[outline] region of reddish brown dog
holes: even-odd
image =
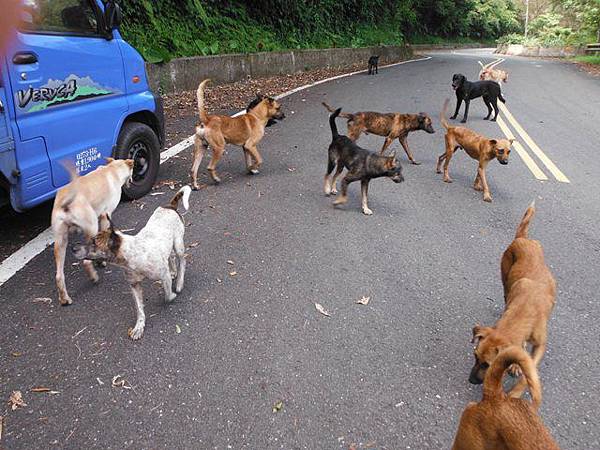
[[[547,323],[555,304],[556,283],[549,269],[545,263],[542,245],[537,241],[528,238],[528,228],[536,210],[532,202],[517,229],[514,240],[505,251],[501,260],[501,274],[505,299],[505,311],[494,327],[485,327],[477,325],[473,328],[473,341],[476,345],[474,355],[476,360],[468,380],[474,384],[480,384],[483,380],[486,371],[501,350],[510,346],[524,347],[527,343],[532,345],[532,359],[537,368],[545,351],[547,339]],[[520,398],[524,391],[527,383],[524,379],[520,379],[509,393],[511,397]],[[519,371],[516,366],[512,368],[513,375],[518,375]]]
[[[380,151],[382,155],[395,139],[398,139],[412,164],[418,165],[420,163],[414,159],[408,145],[407,138],[410,132],[418,130],[423,130],[431,134],[435,132],[432,126],[431,118],[426,113],[412,114],[368,112],[357,112],[355,113],[340,113],[339,117],[348,119],[348,137],[353,141],[357,141],[362,132],[366,134],[371,133],[380,136],[386,137],[385,141]],[[323,101],[322,105],[330,112],[332,113],[336,110]]]
[[[510,346],[499,352],[485,375],[482,401],[478,403],[471,402],[462,414],[452,450],[559,450],[558,446],[536,412],[537,406],[541,401],[541,387],[536,368],[527,352],[518,346]],[[503,390],[502,381],[505,371],[514,364],[520,366],[534,402],[534,406],[525,400],[508,397]]]
[[[252,174],[258,174],[258,170],[262,162],[262,158],[256,146],[264,136],[264,130],[270,118],[279,120],[285,118],[279,103],[275,99],[264,96],[258,96],[254,106],[246,113],[236,117],[232,117],[224,115],[210,115],[205,111],[204,102],[204,91],[206,84],[211,80],[207,79],[201,82],[197,90],[197,101],[200,120],[195,133],[193,162],[191,170],[192,186],[194,190],[198,189],[197,174],[207,146],[212,149],[212,157],[208,166],[208,170],[214,182],[218,183],[221,181],[217,174],[216,167],[224,152],[226,143],[242,146],[245,157],[247,171]]]
[[[451,159],[456,150],[462,148],[472,158],[478,161],[478,169],[473,188],[479,191],[483,191],[483,200],[487,202],[491,202],[492,198],[487,181],[486,174],[486,169],[490,161],[497,159],[500,163],[504,165],[508,164],[509,155],[511,151],[510,148],[514,140],[512,139],[489,139],[465,127],[457,126],[450,126],[446,119],[446,111],[449,101],[447,98],[444,103],[440,119],[442,124],[447,131],[445,137],[445,152],[439,157],[436,169],[437,173],[442,173],[441,168],[442,161],[444,164],[444,181],[448,183],[452,182],[449,173],[448,167]]]

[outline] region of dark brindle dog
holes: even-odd
[[[362,206],[363,214],[369,215],[373,213],[368,207],[368,185],[372,178],[387,177],[398,183],[404,181],[401,165],[395,160],[395,155],[387,156],[382,156],[362,148],[357,145],[346,136],[339,134],[334,120],[340,115],[341,107],[332,113],[329,119],[332,135],[332,141],[328,150],[328,163],[327,172],[324,178],[324,190],[326,195],[337,194],[336,187],[336,180],[345,167],[348,171],[342,180],[341,189],[341,196],[335,201],[334,205],[346,204],[347,200],[347,192],[349,184],[361,180]],[[337,163],[336,171],[330,181],[329,177]]]
[[[412,164],[421,164],[414,159],[410,151],[407,140],[408,134],[413,131],[423,130],[431,134],[435,132],[432,126],[431,118],[426,113],[412,114],[368,112],[357,112],[355,113],[339,113],[340,117],[348,119],[347,125],[348,129],[348,136],[353,142],[359,139],[361,133],[371,133],[377,135],[387,137],[379,154],[383,154],[389,145],[396,139],[398,139]],[[334,109],[323,101],[322,105],[330,112],[333,113]]]
[[[470,101],[471,100],[482,96],[484,102],[488,109],[488,114],[483,120],[488,120],[492,113],[492,106],[495,114],[492,121],[495,121],[499,112],[497,101],[498,99],[504,103],[506,102],[501,93],[500,85],[494,81],[482,81],[472,82],[468,81],[464,75],[460,74],[453,74],[452,86],[456,93],[457,101],[455,113],[450,119],[456,119],[462,102],[465,101],[465,109],[463,118],[460,123],[467,123]]]
[[[369,75],[373,75],[378,74],[378,65],[379,55],[375,56],[371,56],[368,61],[368,73]]]

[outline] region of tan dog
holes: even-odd
[[[452,450],[559,450],[558,446],[538,415],[536,410],[541,401],[541,387],[536,368],[528,354],[521,347],[511,346],[500,351],[492,363],[485,376],[482,401],[478,403],[470,402],[462,414]],[[509,398],[503,391],[502,380],[506,369],[515,364],[521,367],[533,400],[533,405],[522,399]]]
[[[445,152],[438,158],[438,162],[436,168],[437,173],[442,173],[440,168],[443,161],[444,163],[444,181],[448,183],[452,182],[449,173],[448,167],[451,159],[456,150],[460,148],[464,149],[469,156],[479,162],[477,174],[474,183],[474,190],[483,191],[483,200],[487,202],[491,202],[492,198],[486,178],[486,168],[490,161],[497,159],[500,163],[504,165],[508,164],[509,155],[511,151],[510,148],[514,140],[512,139],[489,139],[465,127],[455,126],[450,126],[445,117],[447,106],[450,100],[446,99],[444,103],[440,119],[442,124],[447,131],[445,137]]]
[[[60,305],[72,304],[72,300],[67,292],[64,275],[64,265],[66,249],[70,230],[80,230],[88,242],[99,233],[99,216],[104,213],[112,214],[118,205],[121,198],[121,192],[122,186],[131,180],[134,164],[134,160],[115,160],[111,158],[106,158],[108,165],[101,166],[80,178],[73,169],[69,168],[72,178],[71,182],[59,190],[56,195],[51,216],[51,225],[55,239],[54,248],[54,254],[56,266],[56,282]],[[98,275],[91,261],[85,259],[82,264],[90,279],[94,282],[98,282]],[[100,224],[100,229],[106,229],[109,224],[104,222]]]
[[[418,165],[420,163],[414,159],[408,145],[407,137],[410,132],[418,130],[423,130],[431,134],[435,132],[432,126],[431,118],[426,113],[412,114],[388,113],[366,112],[358,112],[354,113],[340,113],[339,117],[348,119],[348,137],[353,141],[357,141],[362,132],[366,134],[371,133],[380,136],[386,137],[385,141],[379,153],[383,154],[387,148],[396,139],[398,139],[412,164]],[[332,114],[335,110],[325,102],[321,104]]]
[[[477,345],[474,353],[475,362],[468,380],[474,384],[481,384],[486,371],[501,350],[512,345],[522,347],[529,343],[532,347],[532,359],[537,368],[545,351],[547,339],[547,323],[555,304],[556,283],[549,269],[545,264],[542,246],[539,242],[528,238],[528,228],[535,212],[535,207],[533,202],[527,210],[517,230],[514,240],[505,251],[501,260],[501,274],[505,298],[505,311],[494,327],[484,327],[477,325],[473,328],[473,342]],[[510,392],[511,397],[520,398],[526,387],[526,380],[520,379]],[[513,375],[518,375],[519,371],[517,367],[512,367]]]
[[[494,81],[498,83],[502,82],[507,83],[508,79],[508,73],[503,70],[489,67],[489,65],[484,65],[480,60],[478,62],[482,68],[479,74],[479,79],[483,81],[486,80]]]
[[[216,166],[223,154],[226,144],[232,144],[242,146],[245,156],[246,166],[249,173],[258,174],[258,170],[263,160],[256,147],[264,135],[264,130],[270,118],[280,120],[285,118],[279,103],[275,99],[264,96],[259,96],[255,106],[242,115],[235,117],[223,115],[210,115],[206,113],[204,105],[204,91],[206,84],[211,80],[207,79],[201,82],[197,90],[197,99],[200,121],[196,127],[193,162],[191,170],[192,185],[193,189],[198,190],[197,173],[207,146],[212,149],[212,157],[208,166],[208,170],[213,180],[217,183],[221,181],[216,172]]]

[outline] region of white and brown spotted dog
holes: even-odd
[[[56,268],[56,283],[60,305],[68,305],[73,302],[66,289],[64,273],[64,265],[67,245],[70,231],[81,231],[88,242],[99,232],[99,218],[103,213],[112,214],[120,202],[122,186],[131,180],[134,164],[134,160],[115,160],[111,158],[106,158],[108,164],[97,168],[84,176],[78,176],[73,166],[64,165],[71,174],[71,182],[59,190],[56,195],[51,216],[51,226],[54,236],[54,253]],[[94,282],[98,282],[98,275],[91,261],[85,259],[82,264],[90,279]],[[100,229],[106,228],[101,221]]]
[[[168,205],[158,207],[154,212],[142,230],[135,236],[125,234],[115,229],[108,215],[106,217],[110,223],[110,227],[97,235],[91,244],[75,246],[73,250],[77,259],[101,259],[125,269],[126,277],[131,286],[137,309],[137,318],[135,326],[128,334],[134,340],[141,338],[145,328],[145,318],[141,282],[147,278],[153,281],[161,281],[166,301],[170,303],[183,288],[186,263],[184,253],[185,249],[184,238],[185,227],[183,219],[177,210],[179,201],[182,200],[185,210],[189,209],[190,186],[184,186],[176,194]],[[175,293],[172,288],[170,257],[174,251],[177,261]]]

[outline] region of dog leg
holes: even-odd
[[[218,184],[222,181],[217,174],[216,167],[218,162],[221,158],[224,152],[224,146],[217,146],[211,145],[212,149],[212,155],[211,160],[207,168],[214,182]]]
[[[163,288],[166,302],[170,302],[175,299],[176,295],[172,290],[172,281],[169,270],[168,265],[162,270],[162,274],[161,281]]]
[[[522,375],[517,382],[508,393],[508,396],[512,398],[521,398],[528,386],[527,381]],[[546,344],[540,344],[532,348],[532,359],[534,364],[537,369],[545,352]]]
[[[94,265],[93,261],[89,260],[83,260],[82,263],[84,269],[87,275],[91,281],[95,284],[99,282],[99,276],[94,266]]]
[[[412,164],[416,165],[420,165],[421,163],[415,160],[412,155],[408,145],[407,138],[407,136],[401,136],[400,138],[399,136],[399,141],[406,153],[408,157]]]
[[[335,206],[347,203],[348,199],[347,194],[349,184],[356,181],[357,181],[361,178],[356,175],[357,174],[347,173],[345,177],[342,179],[341,188],[341,194],[333,203]]]
[[[457,102],[455,112],[450,118],[451,119],[456,119],[456,118],[458,115],[460,107],[462,102],[462,98],[459,98],[457,95]]]
[[[483,187],[483,200],[487,202],[492,202],[492,198],[487,181],[485,171],[486,167],[480,165],[478,168],[478,175],[481,180]]]
[[[261,156],[255,144],[252,144],[247,146],[247,148],[251,155],[254,160],[254,164],[249,167],[248,172],[251,174],[258,174],[259,172],[259,168],[261,165],[263,161]]]
[[[245,161],[247,171],[250,172],[250,169],[252,165],[252,157],[250,153],[244,145],[243,147],[243,149]]]
[[[337,179],[340,175],[345,167],[343,165],[340,161],[337,166],[336,171],[332,178],[331,177],[330,192],[333,196],[338,194],[336,182],[337,184]]]
[[[368,194],[369,180],[363,180],[365,179],[361,180],[361,194],[362,212],[366,215],[371,215],[374,213],[368,207]]]
[[[184,284],[184,280],[186,264],[185,255],[185,246],[183,240],[183,236],[176,236],[174,243],[174,249],[177,256],[178,265],[177,272],[177,277],[175,291],[176,293],[180,293],[182,291]]]
[[[481,178],[478,170],[478,172],[474,181],[474,183],[473,188],[477,191],[482,191],[483,189],[482,185],[481,184]]]
[[[136,280],[131,283],[131,288],[134,299],[136,304],[137,316],[135,327],[129,331],[129,337],[133,340],[137,340],[141,338],[143,334],[145,326],[145,317],[143,299],[143,293],[141,285],[141,280]]]
[[[383,155],[385,151],[393,141],[393,139],[389,136],[387,136],[381,149],[379,153],[381,155]]]
[[[62,305],[68,305],[72,304],[72,300],[69,295],[66,288],[64,272],[64,265],[66,253],[66,249],[68,244],[68,226],[62,222],[54,231],[55,242],[54,245],[54,255],[56,267],[56,283],[59,299],[59,303]]]
[[[488,113],[486,117],[484,117],[484,120],[488,120],[490,117],[492,113],[492,108],[490,100],[486,97],[483,97],[484,102],[488,110]]]
[[[330,180],[329,178],[332,172],[335,167],[336,163],[333,153],[330,149],[328,152],[328,161],[326,173],[324,177],[324,192],[327,197],[331,194],[331,185]]]
[[[466,99],[465,102],[465,107],[463,119],[462,118],[461,123],[465,123],[467,122],[469,109],[470,104],[470,100]]]
[[[199,187],[197,180],[197,174],[203,158],[206,148],[202,138],[196,135],[194,143],[193,162],[190,174],[192,181],[192,188],[197,191]]]
[[[444,161],[446,157],[446,153],[444,152],[443,154],[438,157],[438,161],[436,167],[436,173],[440,174],[442,173],[441,166],[442,162]]]
[[[497,100],[496,98],[491,101],[491,102],[494,109],[495,114],[493,119],[490,120],[495,121],[496,121],[499,111],[499,109],[497,104]]]

